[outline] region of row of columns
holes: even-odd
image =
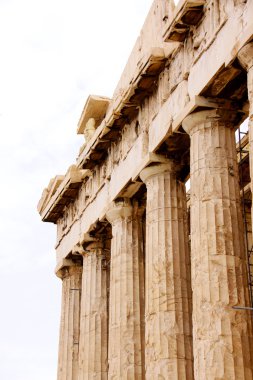
[[[249,380],[253,379],[252,325],[250,312],[234,309],[236,305],[249,306],[243,224],[241,209],[238,169],[234,131],[237,116],[230,110],[212,109],[191,114],[184,120],[183,127],[191,139],[190,173],[191,185],[191,256],[189,250],[185,187],[178,177],[178,168],[173,160],[146,168],[139,174],[147,189],[145,255],[142,217],[143,209],[137,202],[126,199],[115,202],[106,216],[112,227],[112,244],[109,258],[101,242],[91,243],[83,254],[83,275],[79,265],[63,269],[63,296],[58,375],[58,380],[115,379],[182,380]],[[242,49],[250,49],[251,57],[250,63],[245,64],[249,74],[250,120],[253,124],[253,43]],[[242,50],[239,58],[241,62],[249,61],[248,54]],[[251,154],[251,178],[253,179],[253,159]],[[253,135],[250,129],[252,147]]]

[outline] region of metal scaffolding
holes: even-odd
[[[250,183],[245,175],[245,167],[249,174],[249,148],[248,129],[243,131],[240,125],[237,131],[238,133],[237,138],[238,136],[237,148],[239,168],[239,174],[241,190],[241,196],[242,208],[244,227],[244,232],[247,260],[247,269],[250,303],[251,307],[239,306],[235,306],[234,309],[238,309],[253,310],[253,254],[252,235],[251,224],[247,219],[247,215],[248,209],[251,209],[252,198],[251,194]]]

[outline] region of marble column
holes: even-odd
[[[108,379],[135,380],[144,379],[143,362],[143,352],[144,352],[142,332],[142,313],[144,301],[143,251],[142,227],[141,222],[141,213],[137,204],[132,205],[129,199],[124,199],[113,204],[113,205],[106,215],[107,219],[112,225],[111,259],[110,264],[110,291],[109,314],[109,362]]]
[[[145,168],[140,175],[141,179],[145,182],[147,189],[146,228],[145,290],[145,357],[146,379],[154,380],[158,379],[189,380],[193,379],[192,336],[191,316],[190,262],[189,255],[186,198],[184,183],[177,179],[176,166],[172,160],[167,163]]]
[[[246,254],[244,244],[244,233],[240,198],[239,183],[234,128],[236,114],[229,110],[214,109],[195,113],[188,116],[183,123],[183,127],[190,136],[191,140],[190,156],[191,200],[191,254],[193,305],[193,336],[194,370],[195,380],[212,380],[216,379],[243,380],[252,380],[252,344],[251,313],[246,310],[235,310],[232,306],[249,306],[246,266]]]
[[[57,380],[78,380],[78,358],[79,348],[80,308],[81,292],[82,270],[82,266],[80,263],[76,263],[71,260],[65,260],[62,268],[57,271],[57,276],[62,279],[62,301],[61,314],[60,337],[59,343],[58,366]]]
[[[238,57],[239,61],[243,67],[247,72],[248,93],[249,107],[249,148],[250,146],[249,153],[250,170],[251,184],[251,192],[253,195],[253,42],[246,44],[239,52]],[[253,216],[253,201],[252,204],[252,208],[251,212]],[[253,224],[253,217],[252,222]]]
[[[108,345],[108,319],[107,314],[108,310],[107,293],[107,283],[108,275],[107,258],[101,242],[95,242],[88,245],[83,254],[82,298],[81,303],[80,332],[79,367],[79,375],[78,380],[88,380],[92,379],[103,380],[107,379],[108,363],[107,347]]]

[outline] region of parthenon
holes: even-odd
[[[176,7],[173,0],[154,0],[139,36],[134,46],[112,98],[90,94],[85,104],[78,125],[77,133],[85,136],[77,158],[63,175],[55,176],[43,192],[38,207],[42,220],[57,224],[56,261],[56,274],[62,281],[62,303],[58,361],[58,380],[122,379],[133,380],[145,379],[150,380],[253,380],[253,333],[252,329],[253,303],[252,197],[253,185],[253,0],[180,0]]]

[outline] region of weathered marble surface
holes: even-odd
[[[144,379],[144,363],[143,359],[144,349],[143,331],[142,328],[144,297],[143,244],[141,218],[142,211],[137,204],[132,205],[129,199],[125,199],[114,204],[106,214],[107,218],[112,225],[112,237],[110,271],[110,291],[109,314],[109,340],[108,344],[109,350],[108,361],[109,367],[108,374],[108,378],[112,380],[121,379],[134,379],[139,380]]]
[[[249,162],[250,166],[251,188],[251,194],[253,194],[253,41],[243,47],[238,54],[238,58],[241,64],[247,72],[248,95],[249,105]],[[253,215],[253,205],[252,207],[251,215]],[[253,216],[252,218],[252,224],[253,222]]]
[[[87,143],[77,158],[75,169],[84,176],[70,183],[67,176],[56,176],[44,192],[38,207],[41,217],[47,215],[49,221],[57,223],[56,255],[58,272],[63,280],[62,311],[60,338],[58,380],[111,379],[252,380],[252,329],[249,311],[232,309],[234,305],[249,306],[244,240],[234,129],[249,113],[249,124],[251,193],[253,186],[253,0],[180,0],[176,8],[172,0],[154,0],[149,13],[112,98],[105,100],[106,105],[100,109],[101,97],[92,96],[84,109],[79,127],[83,130],[87,120],[94,119]],[[189,253],[186,208],[185,183],[189,177],[191,181],[190,198],[191,230],[191,254]],[[96,240],[109,232],[112,247],[101,245],[87,245],[89,241]],[[83,268],[68,260],[83,254]],[[175,30],[179,30],[178,42],[169,38]],[[145,212],[146,216],[146,240],[143,234]],[[247,162],[243,170],[248,171]],[[183,128],[191,135],[191,140]]]
[[[220,1],[207,1],[204,10],[205,14],[198,26],[194,27],[183,45],[171,42],[164,43],[162,36],[165,24],[172,21],[168,14],[173,7],[165,8],[163,0],[155,0],[137,43],[136,48],[132,50],[131,58],[127,64],[104,120],[101,125],[101,131],[106,128],[106,121],[114,111],[114,103],[118,104],[124,93],[128,91],[141,68],[138,63],[152,45],[166,50],[167,63],[152,87],[153,92],[145,98],[138,110],[138,116],[130,121],[126,118],[125,126],[115,142],[111,144],[108,157],[99,162],[93,170],[90,177],[83,185],[76,199],[64,214],[63,218],[58,220],[57,256],[59,260],[67,256],[71,250],[73,245],[77,244],[80,238],[80,231],[87,233],[91,224],[95,223],[97,219],[105,216],[106,206],[120,195],[121,190],[131,180],[136,173],[136,169],[148,153],[154,153],[165,139],[179,128],[184,117],[191,111],[191,106],[197,108],[196,99],[219,72],[225,67],[229,68],[236,58],[239,51],[253,35],[253,24],[252,20],[253,4],[251,0],[246,2],[238,0]],[[96,132],[90,142],[91,146],[97,137]],[[140,127],[136,129],[136,122]]]
[[[82,297],[81,303],[80,322],[79,364],[79,375],[78,380],[100,379],[103,380],[107,379],[108,365],[108,297],[107,291],[108,281],[107,259],[102,242],[93,242],[87,247],[83,253]]]
[[[62,278],[62,304],[61,313],[60,336],[59,347],[57,380],[78,380],[78,365],[79,343],[80,315],[81,288],[82,276],[82,265],[69,261],[68,266],[63,267],[58,271],[57,275]]]
[[[145,362],[147,379],[168,379],[189,380],[193,379],[192,333],[191,314],[190,256],[189,258],[187,218],[185,187],[183,183],[178,180],[176,174],[176,165],[172,160],[167,163],[149,167],[141,171],[141,177],[147,186],[146,235],[145,313]]]
[[[231,379],[235,380],[242,379],[248,380],[252,379],[252,335],[251,316],[250,312],[233,309],[233,306],[249,306],[243,224],[241,208],[236,150],[234,132],[234,113],[229,110],[209,110],[195,113],[187,117],[183,123],[184,129],[190,134],[191,142],[191,251],[193,306],[192,318],[193,329],[194,374],[196,380]]]

